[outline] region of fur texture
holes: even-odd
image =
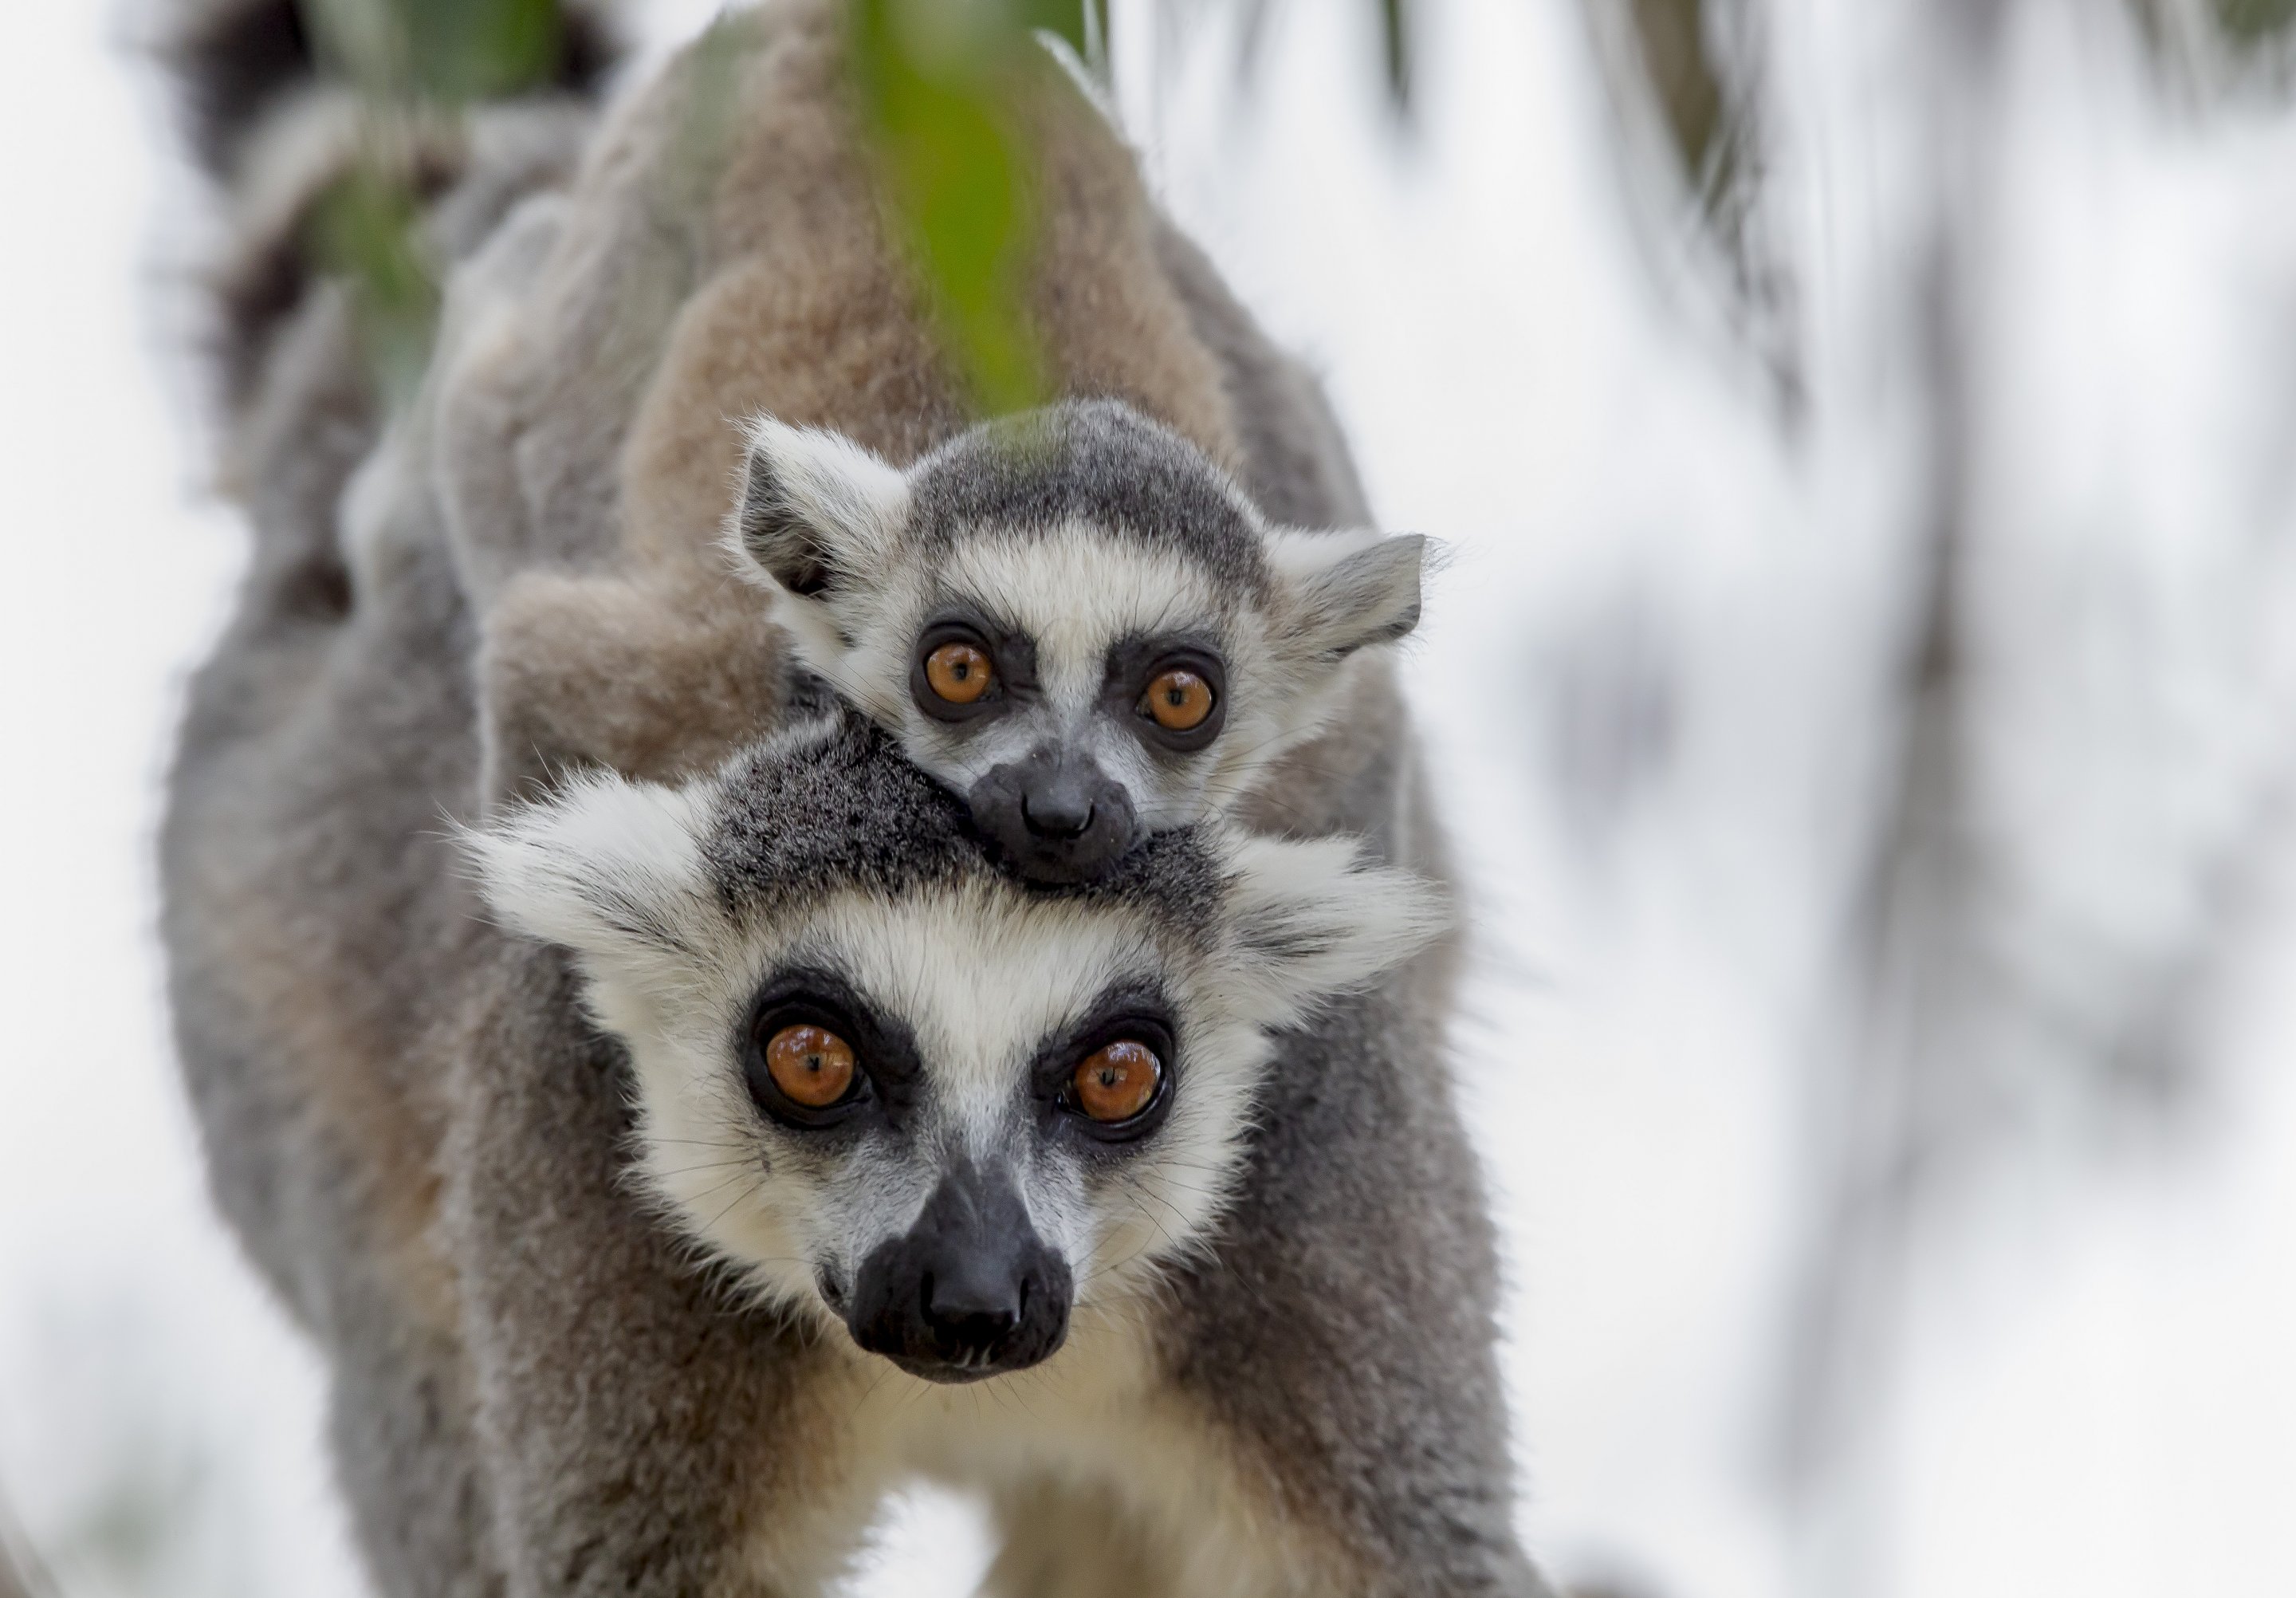
[[[388,428],[361,383],[340,295],[295,276],[245,347],[231,436],[257,548],[235,621],[193,687],[161,845],[175,1023],[220,1207],[332,1364],[333,1452],[376,1586],[388,1594],[794,1594],[816,1591],[845,1561],[882,1487],[906,1469],[990,1482],[1009,1542],[991,1584],[1013,1597],[1104,1592],[1112,1568],[1143,1594],[1538,1593],[1514,1540],[1503,1402],[1491,1355],[1492,1242],[1445,1066],[1446,946],[1272,1038],[1220,1208],[1152,1297],[1080,1315],[1062,1354],[1008,1393],[931,1388],[904,1405],[878,1383],[885,1366],[694,1260],[692,1237],[632,1175],[641,1065],[587,1010],[584,979],[563,954],[503,932],[484,913],[448,825],[492,828],[585,766],[692,789],[814,707],[775,629],[718,551],[750,414],[836,431],[902,470],[966,426],[861,177],[825,4],[790,4],[725,23],[591,132],[569,113],[518,151],[455,167],[436,213],[459,266],[424,396]],[[1362,525],[1366,519],[1329,413],[1148,203],[1123,146],[1048,72],[1047,226],[1036,312],[1067,391],[1120,399],[1189,441],[1287,525]],[[1367,863],[1443,874],[1390,674],[1358,672],[1329,729],[1271,770],[1243,811],[1263,831],[1360,838]]]

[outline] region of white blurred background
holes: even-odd
[[[2296,927],[2289,895],[2296,622],[2296,108],[2279,45],[2237,48],[2201,0],[1758,0],[1708,7],[1702,42],[1719,120],[1664,70],[1666,1],[1424,0],[1408,124],[1382,100],[1369,5],[1277,4],[1246,49],[1235,3],[1117,4],[1119,102],[1166,198],[1272,328],[1324,370],[1384,520],[1453,543],[1410,668],[1481,929],[1458,1067],[1502,1215],[1510,1266],[1507,1356],[1531,1543],[1563,1577],[1652,1598],[2296,1594]],[[11,6],[0,69],[0,474],[8,536],[1,571],[0,1501],[64,1594],[323,1598],[360,1591],[317,1440],[320,1377],[209,1211],[160,1005],[150,838],[181,679],[221,623],[242,536],[206,489],[179,281],[201,215],[146,63],[105,4]],[[963,1594],[987,1561],[966,1505],[924,1495],[896,1511],[856,1594]],[[707,18],[707,0],[637,5],[657,55]],[[2271,19],[2271,0],[2225,0],[2224,16]]]

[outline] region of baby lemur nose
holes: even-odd
[[[1047,782],[1023,789],[1021,803],[1022,817],[1030,832],[1052,837],[1069,838],[1083,834],[1089,827],[1095,813],[1093,795],[1073,766],[1057,772]]]
[[[1131,796],[1121,784],[1109,778],[1089,754],[1048,739],[1023,758],[997,766],[977,781],[966,795],[975,820],[1023,876],[1040,882],[1074,884],[1099,878],[1131,849],[1140,832]]]
[[[848,1311],[848,1326],[859,1347],[884,1355],[913,1374],[944,1382],[967,1381],[1031,1366],[1054,1353],[1065,1339],[1072,1286],[1066,1262],[1038,1237],[1012,1182],[964,1162],[944,1177],[908,1233],[878,1246],[863,1263]]]

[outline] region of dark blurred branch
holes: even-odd
[[[1722,186],[1707,179],[1710,161],[1718,166],[1727,164],[1729,143],[1724,139],[1725,96],[1706,43],[1703,0],[1627,0],[1639,61],[1685,173],[1699,191],[1713,193]]]
[[[1718,283],[1726,316],[1772,375],[1790,412],[1799,407],[1800,365],[1791,318],[1792,284],[1763,230],[1762,73],[1752,9],[1706,0],[1581,0],[1593,45],[1618,117],[1621,172],[1641,210],[1661,268],[1672,271],[1685,258]]]
[[[56,1598],[54,1584],[33,1552],[4,1502],[0,1502],[0,1598]]]

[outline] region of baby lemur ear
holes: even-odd
[[[464,836],[485,899],[502,924],[531,937],[565,946],[588,956],[642,961],[664,955],[697,956],[709,935],[714,899],[701,851],[709,823],[709,800],[703,787],[671,787],[601,772],[575,778],[554,798],[525,807]]]
[[[758,416],[749,425],[749,449],[728,540],[739,558],[791,594],[816,597],[844,575],[882,564],[908,515],[909,494],[903,474],[862,446],[835,432],[788,426],[769,416]]]
[[[1267,553],[1285,597],[1292,647],[1308,657],[1334,662],[1366,647],[1392,642],[1407,635],[1417,624],[1421,611],[1421,577],[1430,541],[1421,535],[1382,536],[1374,532],[1304,532],[1283,531],[1270,534]]]
[[[1283,1026],[1299,1021],[1331,994],[1358,989],[1423,949],[1450,928],[1452,913],[1447,898],[1433,883],[1411,872],[1368,863],[1357,844],[1341,837],[1292,841],[1238,833],[1230,839],[1225,971],[1246,984],[1261,1025]]]

